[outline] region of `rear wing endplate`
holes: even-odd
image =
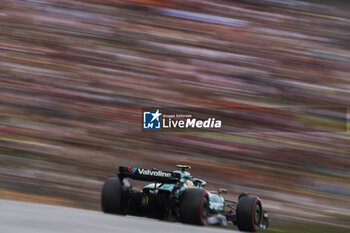
[[[118,175],[121,180],[128,177],[129,178],[137,180],[153,182],[158,183],[176,183],[180,181],[181,175],[178,173],[171,172],[152,169],[137,168],[133,168],[120,166],[119,169],[119,173]]]

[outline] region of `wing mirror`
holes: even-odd
[[[218,192],[220,194],[226,194],[227,193],[227,189],[219,189]]]
[[[196,186],[201,186],[202,187],[206,186],[206,182],[203,180],[196,178],[192,181],[194,182]]]

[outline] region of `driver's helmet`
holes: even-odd
[[[194,183],[190,180],[187,180],[185,184],[185,186],[190,187],[195,187]]]

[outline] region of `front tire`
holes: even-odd
[[[242,196],[239,200],[237,206],[236,215],[237,213],[237,226],[240,231],[254,232],[258,232],[259,226],[262,220],[262,215],[263,213],[262,206],[261,202],[259,198],[254,196]]]
[[[104,185],[102,190],[101,201],[101,205],[103,212],[107,213],[116,214],[120,214],[120,215],[124,214],[123,208],[123,204],[122,199],[123,201],[122,194],[122,185],[118,177],[111,177],[109,178],[108,178]]]
[[[209,200],[207,192],[203,189],[195,188],[189,188],[184,190],[181,196],[180,201],[179,217],[181,222],[196,225],[206,225],[206,218],[208,217],[209,205]]]

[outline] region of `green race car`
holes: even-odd
[[[261,200],[258,197],[245,194],[240,195],[237,202],[224,199],[222,195],[228,191],[221,189],[218,192],[205,190],[206,182],[197,178],[193,178],[187,170],[192,167],[185,165],[177,165],[181,170],[171,172],[154,169],[119,167],[118,177],[110,177],[103,186],[101,199],[102,209],[105,213],[124,215],[148,216],[169,221],[179,221],[183,223],[198,225],[217,225],[228,226],[227,222],[231,221],[242,231],[255,232],[261,229],[266,229],[269,224],[269,214],[263,209]],[[144,181],[155,182],[145,186],[142,190],[134,190],[128,178]]]

